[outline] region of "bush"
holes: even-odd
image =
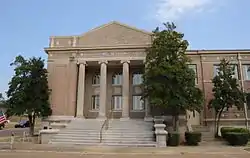
[[[201,132],[185,132],[185,138],[187,145],[198,145],[199,142],[201,142]]]
[[[172,132],[168,133],[167,145],[170,146],[178,146],[180,141],[180,134],[176,132]]]
[[[219,130],[221,131],[221,135],[223,139],[226,139],[226,133],[231,132],[233,132],[231,131],[235,128],[231,127],[223,127]]]
[[[236,133],[247,133],[249,138],[250,138],[250,131],[249,130],[245,128],[241,128],[227,127],[222,127],[221,130],[221,135],[223,139],[226,139],[227,135],[227,133],[231,132]]]
[[[232,132],[228,132],[227,134],[226,132],[226,139],[230,145],[237,146],[245,146],[248,142],[248,138],[249,134],[247,133]]]

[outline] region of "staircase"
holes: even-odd
[[[115,120],[109,120],[108,129],[103,133],[102,142],[103,145],[112,146],[127,146],[148,147],[155,147],[156,143],[153,139],[153,133],[152,128],[153,124],[148,122],[146,122],[143,120],[133,120],[135,119],[121,121],[123,120],[117,120],[113,119]]]
[[[65,129],[60,130],[60,132],[51,139],[49,143],[52,144],[74,145],[96,145],[100,143],[100,130],[104,122],[104,120],[90,119],[75,119],[77,120],[72,120],[67,126]]]
[[[76,119],[78,120],[73,120],[68,124],[66,128],[61,130],[58,134],[53,137],[52,138],[49,143],[51,144],[70,145],[92,145],[115,146],[133,146],[148,147],[152,147],[156,146],[156,142],[153,140],[152,123],[145,122],[144,120],[126,120],[122,121],[118,119],[108,120],[104,125],[104,120],[92,119]],[[100,138],[100,130],[102,134]]]

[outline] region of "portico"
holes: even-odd
[[[131,113],[131,117],[137,118],[141,118],[145,117],[146,109],[146,102],[143,100],[141,100],[142,93],[141,89],[143,66],[143,60],[107,60],[89,61],[79,60],[77,63],[78,70],[77,101],[76,113],[76,117],[87,118],[95,118],[102,119],[108,117],[118,118],[125,119],[129,119]],[[112,110],[112,117],[111,115]]]

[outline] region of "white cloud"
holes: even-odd
[[[156,3],[156,16],[157,20],[161,21],[161,22],[178,20],[180,18],[190,13],[195,12],[199,12],[199,13],[211,10],[211,6],[212,7],[214,2],[217,2],[214,0],[154,0]]]

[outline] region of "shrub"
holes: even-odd
[[[221,134],[222,138],[226,139],[227,135],[227,133],[231,132],[236,133],[247,133],[249,138],[250,138],[250,131],[249,130],[245,128],[241,128],[227,127],[222,127],[221,130]]]
[[[223,127],[220,129],[222,138],[225,139],[226,137],[226,133],[231,132],[233,132],[231,131],[235,128],[231,127]]]
[[[199,142],[201,142],[201,132],[185,132],[185,138],[187,145],[198,145]]]
[[[176,132],[172,132],[168,133],[167,145],[170,146],[178,146],[180,142],[180,134]]]
[[[226,135],[226,139],[230,145],[237,146],[245,146],[248,142],[248,138],[249,134],[247,133],[232,132],[228,132]]]

